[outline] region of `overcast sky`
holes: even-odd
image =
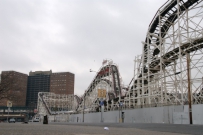
[[[112,59],[119,67],[120,73],[123,79],[125,85],[128,85],[133,76],[134,57],[142,53],[142,46],[141,42],[145,40],[146,32],[151,21],[158,9],[167,0],[0,0],[0,71],[13,70],[27,74],[31,71],[43,71],[52,70],[52,72],[71,72],[75,74],[75,94],[82,95],[93,79],[96,73],[90,73],[89,70],[92,69],[98,71],[102,64],[103,59]]]

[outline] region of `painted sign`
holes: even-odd
[[[7,103],[7,107],[12,107],[12,102],[8,100]]]
[[[98,98],[106,98],[106,90],[102,89],[98,89]]]

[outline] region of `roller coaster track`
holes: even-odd
[[[119,95],[121,92],[121,85],[119,71],[116,65],[115,64],[111,64],[111,65],[102,66],[100,70],[97,72],[95,77],[84,94],[83,97],[83,100],[85,98],[89,99],[91,94],[92,93],[96,90],[97,92],[96,86],[102,82],[104,82],[109,86],[107,87],[111,87],[113,91],[109,91],[107,92],[107,96],[105,100],[107,100],[104,102],[109,102],[107,101],[117,98],[115,97],[119,97]],[[92,98],[94,98],[89,104],[86,100],[85,103],[86,105],[84,106],[91,106],[91,104],[95,104],[99,105],[98,99],[97,96]],[[84,100],[81,101],[81,108],[84,104]]]
[[[180,0],[179,2],[180,8],[179,13],[176,6],[177,4],[177,0],[170,0],[164,4],[159,10],[156,14],[149,26],[149,32],[155,34],[154,39],[152,40],[156,40],[158,46],[159,44],[159,38],[157,37],[161,36],[163,38],[166,34],[166,33],[174,22],[178,17],[178,12],[180,16],[185,10],[186,10],[194,4],[202,0],[188,0],[185,2],[184,2],[185,0]],[[157,47],[152,54],[155,55],[159,54],[160,51]],[[147,37],[145,41],[147,43],[147,42],[151,43],[151,42],[150,38],[148,42],[148,38]],[[146,43],[143,49],[147,51],[147,45]],[[161,8],[165,5],[166,5],[163,9]],[[162,24],[161,26],[158,24]],[[168,5],[165,4],[168,3]]]
[[[194,53],[203,48],[203,36],[199,36],[194,38],[189,38],[184,42],[179,42],[179,44],[174,41],[170,44],[173,48],[171,46],[166,52],[162,50],[163,46],[166,44],[165,41],[169,36],[167,35],[171,28],[174,28],[174,24],[178,24],[178,28],[181,29],[179,18],[187,14],[189,10],[197,6],[203,0],[169,0],[161,7],[160,7],[149,26],[148,33],[145,40],[143,44],[143,53],[140,60],[138,69],[137,74],[137,79],[135,76],[134,79],[133,84],[130,89],[130,96],[134,95],[135,98],[129,98],[128,100],[129,106],[137,104],[137,105],[146,104],[151,104],[152,97],[155,103],[157,99],[157,102],[163,102],[163,99],[166,100],[166,96],[170,95],[170,92],[165,90],[163,92],[162,87],[166,87],[166,80],[161,79],[161,81],[155,81],[163,77],[154,78],[160,76],[166,71],[164,70],[169,70],[169,67],[174,68],[174,64],[176,66],[177,61],[183,65],[182,62],[183,57],[188,54]],[[183,87],[183,80],[186,84],[186,80],[181,79],[173,82],[175,86],[177,82],[182,84],[179,84],[182,90],[187,88]],[[149,87],[154,87],[154,89],[157,89],[154,95],[151,93],[149,93]],[[181,73],[183,69],[179,69],[180,71],[176,73],[174,70],[174,75]],[[178,100],[178,93],[174,96],[176,101]],[[175,36],[181,36],[179,30]],[[158,95],[162,95],[162,101],[159,99]],[[186,17],[186,22],[191,19]],[[172,32],[171,37],[175,35]],[[201,26],[201,33],[203,30]],[[158,84],[161,86],[154,86]],[[182,96],[183,101],[185,97]],[[132,105],[129,103],[133,101]],[[165,97],[163,97],[163,94],[165,94]],[[187,94],[183,95],[187,97]],[[171,100],[169,97],[167,100]],[[181,74],[180,78],[183,76]]]
[[[132,98],[133,102],[139,103],[137,105],[143,104],[147,102],[150,104],[149,99],[142,99],[144,96],[149,94],[148,88],[146,88],[146,85],[149,85],[150,81],[155,81],[152,83],[156,84],[155,78],[154,74],[163,74],[163,70],[173,66],[180,58],[186,55],[194,52],[203,48],[203,37],[199,37],[191,38],[183,42],[179,45],[172,45],[175,47],[172,49],[168,49],[165,53],[161,52],[161,46],[165,45],[163,41],[167,35],[171,27],[179,21],[180,16],[184,15],[187,11],[199,4],[203,0],[168,0],[163,6],[159,8],[159,9],[150,23],[148,31],[143,48],[143,52],[138,72],[137,78],[134,77],[133,85],[130,90],[130,95],[131,97],[134,89],[134,98]],[[100,69],[84,94],[82,99],[85,99],[91,98],[91,93],[96,90],[96,86],[102,82],[104,82],[114,89],[112,90],[114,91],[108,92],[108,96],[107,100],[109,101],[117,98],[121,92],[121,86],[118,68],[114,65],[106,65]],[[165,92],[165,100],[172,100],[171,97],[167,99],[166,96],[170,95],[168,91],[160,92],[156,89],[155,95],[162,95],[162,97]],[[97,97],[93,97],[95,98],[88,103],[86,101],[84,106],[91,106],[91,104],[98,104]],[[152,96],[152,100],[160,102],[161,100],[156,98],[153,94],[148,96]],[[106,78],[111,75],[112,79],[110,80]],[[79,104],[84,105],[84,100]],[[163,86],[161,86],[157,86],[159,90]],[[129,99],[128,103],[131,102],[131,99]],[[156,46],[151,48],[148,46]]]
[[[200,39],[196,39],[191,42],[183,44],[181,47],[182,55],[185,55],[186,53],[190,53],[192,52],[203,48],[203,38],[198,38]],[[162,61],[162,66],[163,68],[167,66],[171,63],[178,59],[179,52],[179,48],[175,48],[175,49],[169,52],[168,52],[162,56],[163,62]],[[158,72],[157,68],[158,70],[160,67],[160,59],[153,61],[150,65],[149,67],[151,72],[154,73]],[[143,72],[147,73],[147,69]],[[157,67],[158,65],[158,69]]]
[[[171,86],[166,87],[167,81],[165,75],[165,70],[169,70],[169,72],[176,66],[178,61],[181,66],[182,62],[180,59],[186,55],[194,53],[199,50],[203,49],[203,36],[198,36],[194,38],[189,37],[186,41],[177,43],[174,41],[169,45],[175,48],[169,48],[166,52],[162,52],[162,47],[166,45],[164,41],[169,34],[171,27],[174,27],[175,24],[180,23],[179,19],[182,16],[192,8],[198,5],[203,0],[168,0],[164,5],[160,7],[149,25],[148,31],[147,35],[143,44],[143,51],[142,56],[139,62],[138,70],[137,74],[137,78],[134,77],[133,84],[129,91],[129,95],[126,96],[124,102],[130,106],[134,103],[134,106],[139,105],[150,104],[153,102],[159,102],[163,103],[163,100],[173,102],[184,102],[179,100],[179,92],[182,92],[182,100],[186,100],[187,94],[183,92],[183,89],[187,89],[186,85],[180,84],[184,82],[189,83],[182,79],[182,75],[179,76],[180,80],[175,76],[172,80],[174,79],[174,83],[168,83],[171,85],[179,85],[176,89],[182,87],[182,91],[177,89],[175,94],[173,93],[174,91],[167,90],[165,88],[171,89]],[[118,68],[115,64],[107,64],[109,65],[102,66],[87,89],[84,94],[82,99],[75,95],[74,97],[77,104],[75,109],[80,111],[85,108],[92,108],[92,112],[96,110],[95,106],[99,107],[99,103],[97,95],[92,96],[92,93],[96,94],[98,89],[97,87],[99,84],[104,83],[110,87],[112,91],[108,91],[105,101],[106,102],[111,104],[111,101],[118,101],[118,97],[120,97],[122,91],[120,76]],[[49,104],[45,101],[43,93],[39,94],[39,99],[48,114],[51,115],[53,114],[49,108]],[[180,69],[179,69],[178,73],[175,69],[172,74],[174,75],[181,73],[184,70]],[[200,92],[196,94],[203,97],[203,93],[201,94]],[[150,87],[154,87],[150,94]],[[180,36],[180,32],[176,31],[178,33],[176,36]],[[203,27],[201,27],[201,33],[203,33]],[[196,100],[200,100],[195,97],[194,98]],[[174,33],[170,34],[174,36]],[[164,86],[165,90],[162,90]],[[201,74],[203,74],[200,69]],[[165,78],[161,77],[164,76]]]
[[[178,10],[176,6],[177,4],[177,0],[168,0],[165,4],[161,6],[155,15],[149,26],[149,33],[153,33],[154,36],[151,38],[146,37],[144,47],[144,53],[145,51],[144,58],[144,63],[146,63],[147,56],[146,55],[148,51],[147,43],[151,44],[152,40],[156,42],[157,46],[159,46],[159,39],[164,37],[171,26],[174,23],[178,16]],[[184,43],[181,47],[182,52],[185,52],[183,55],[187,52],[188,53],[202,48],[202,44],[203,40],[201,37],[200,39],[196,39],[188,43]],[[169,52],[168,52],[162,56],[161,56],[163,60],[162,65],[162,67],[165,67],[171,63],[178,59],[179,48],[178,47],[173,50]],[[179,14],[181,14],[190,7],[194,4],[202,0],[189,0],[185,2],[184,1],[186,0],[181,0],[179,1],[180,9]],[[151,58],[154,60],[150,63],[149,70],[153,73],[155,73],[159,71],[160,67],[160,59]],[[153,56],[158,55],[160,51],[157,47],[153,52]],[[144,73],[147,73],[149,69],[145,68],[144,68]],[[142,73],[140,73],[139,77],[142,77]],[[136,79],[134,83],[138,83]],[[161,23],[163,25],[160,25],[160,21]],[[131,91],[132,89],[134,87],[131,87]]]
[[[74,104],[74,97],[76,101],[76,102],[80,102],[78,97],[70,94],[71,95],[67,95],[61,94],[63,95],[57,94],[56,94],[49,92],[39,92],[38,95],[38,114],[43,115],[54,115],[59,114],[70,113],[75,112],[73,111],[77,109],[78,103],[75,107]]]
[[[155,34],[154,38],[155,38],[157,45],[159,45],[159,36],[161,36],[163,38],[166,34],[166,33],[177,18],[178,16],[178,10],[176,6],[177,4],[177,0],[173,0],[167,3],[170,3],[164,7],[161,12],[160,10],[162,7],[159,10],[160,14],[158,15],[156,14],[149,26],[149,32]],[[183,44],[181,47],[182,52],[186,52],[189,53],[196,50],[201,49],[203,46],[201,43],[203,42],[203,39],[201,38],[188,43]],[[175,48],[175,49],[169,52],[168,52],[162,56],[161,56],[165,61],[161,64],[163,64],[163,67],[165,67],[175,60],[178,59],[179,48]],[[185,0],[180,0],[180,9],[179,14],[182,14],[183,12],[194,4],[202,0],[189,0],[185,2],[183,1]],[[160,64],[160,59],[156,60],[151,63],[149,68],[152,70],[158,65]],[[153,57],[154,55],[158,55],[160,51],[158,50],[160,49],[156,48],[153,53]],[[146,38],[146,44],[147,42],[151,43],[151,41],[150,39]],[[147,52],[147,44],[146,45],[145,43],[144,48]],[[164,25],[160,26],[159,25],[159,21],[163,22],[162,24]],[[157,72],[157,70],[155,70],[151,72]],[[145,74],[147,70],[148,69],[145,69]],[[161,19],[160,21],[160,17],[161,15]]]
[[[182,36],[179,30],[185,26],[180,26],[180,22],[179,19],[185,15],[191,9],[196,7],[203,0],[168,0],[164,5],[160,7],[149,25],[148,32],[144,43],[143,44],[143,52],[141,57],[142,58],[138,60],[139,64],[136,77],[132,80],[133,84],[124,99],[121,100],[125,102],[124,104],[130,107],[135,106],[150,104],[157,103],[167,103],[169,102],[173,104],[178,102],[183,104],[186,100],[188,94],[182,90],[190,88],[185,85],[190,83],[184,78],[182,79],[183,76],[186,76],[180,66],[184,66],[182,59],[185,59],[187,55],[193,54],[192,58],[198,50],[202,56],[203,40],[203,27],[200,26],[200,30],[201,36],[191,37],[193,36],[187,36],[187,40],[181,41],[183,40],[175,41]],[[99,105],[99,101],[97,95],[97,90],[101,88],[100,84],[106,84],[105,88],[102,86],[105,90],[107,85],[110,88],[105,99],[105,106],[107,106],[107,110],[111,110],[111,108],[116,106],[119,98],[121,97],[122,90],[120,76],[118,68],[115,64],[107,64],[109,65],[102,66],[85,92],[82,99],[75,95],[74,98],[75,106],[75,110],[79,111],[93,111],[98,110]],[[193,93],[194,102],[203,103],[203,82],[202,78],[202,90],[199,85],[195,92],[200,89],[199,93],[195,94],[201,98],[197,98]],[[39,94],[40,100],[48,114],[52,115],[51,111],[48,105],[44,99],[43,94]],[[174,33],[170,33],[171,29],[175,27],[178,23],[178,31],[173,30]],[[170,36],[176,40],[166,43]],[[169,80],[165,74],[169,74],[170,72]],[[201,72],[201,69],[198,69],[201,74],[203,77],[203,72]],[[165,50],[162,48],[166,46],[169,47]],[[196,78],[191,81],[194,83]],[[176,74],[182,74],[177,77]],[[191,19],[187,18],[188,16],[186,18],[187,21]],[[179,65],[180,69],[176,70]],[[194,65],[195,69],[198,66]],[[198,59],[197,63],[201,61]],[[199,84],[200,80],[197,79]],[[179,98],[181,93],[181,99]],[[179,77],[179,81],[177,78]]]
[[[171,64],[173,62],[178,59],[179,48],[175,48],[175,49],[169,52],[168,52],[162,56],[162,58],[163,62],[161,63],[160,62],[160,59],[155,60],[153,61],[149,64],[149,68],[150,72],[155,73],[159,72],[160,70],[160,64],[161,64],[162,64],[162,68],[164,68]],[[203,48],[203,37],[201,38],[199,38],[192,41],[188,43],[183,44],[181,47],[182,52],[182,56],[186,55],[186,53],[190,53],[192,52]],[[145,68],[144,71],[144,73],[147,73],[148,72],[147,68]],[[147,83],[146,79],[144,83],[147,84],[148,82]],[[142,77],[142,75],[141,73],[139,77]],[[134,83],[137,83],[137,81],[136,79]],[[131,88],[132,91],[133,87],[133,85]],[[140,82],[142,82],[141,80]]]
[[[92,92],[92,91],[96,86],[96,85],[102,81],[104,81],[110,85],[108,86],[114,87],[115,96],[118,96],[119,94],[120,91],[121,93],[121,87],[120,83],[119,74],[117,66],[113,65],[108,65],[103,67],[102,67],[99,72],[98,72],[96,76],[88,88],[87,92],[84,94],[90,93],[88,92]],[[105,79],[101,79],[104,77],[108,77],[109,75],[109,71],[111,75],[112,73],[113,79],[113,83],[109,80]]]
[[[51,111],[48,106],[43,97],[44,93],[39,93],[38,96],[40,100],[41,100],[43,104],[46,109],[47,112],[50,116],[52,114]]]

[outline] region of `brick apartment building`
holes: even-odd
[[[49,71],[41,71],[29,72],[29,76],[25,74],[14,71],[2,71],[0,79],[0,87],[2,87],[6,89],[7,93],[2,93],[0,90],[0,106],[5,106],[7,105],[7,101],[9,100],[13,102],[13,106],[20,107],[24,107],[26,106],[33,109],[36,108],[37,104],[38,96],[38,92],[52,92],[56,94],[74,94],[74,74],[69,72],[62,72],[54,73],[53,74],[51,70]],[[3,96],[9,95],[8,98],[1,99],[2,95]]]
[[[2,90],[2,88],[4,89],[3,92],[0,93],[1,95],[0,97],[5,97],[0,100],[0,106],[7,106],[7,101],[9,100],[11,101],[13,106],[20,107],[21,107],[25,106],[26,100],[27,84],[27,80],[28,76],[25,74],[19,72],[13,71],[2,71],[1,75],[1,79],[0,86]]]
[[[59,72],[57,73],[52,73],[50,77],[50,92],[52,92],[56,94],[74,94],[74,74],[69,72]]]

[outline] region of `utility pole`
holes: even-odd
[[[188,52],[187,57],[187,69],[188,83],[188,94],[189,108],[189,114],[190,124],[193,124],[192,117],[192,111],[191,98],[190,82],[190,56]]]
[[[83,114],[83,124],[84,122],[84,117],[85,105],[85,93],[84,95],[84,101]]]
[[[119,124],[120,122],[120,102],[118,102],[118,106],[119,114]]]
[[[100,100],[101,110],[101,123],[103,123],[103,117],[104,107],[104,103],[103,99]]]
[[[9,113],[10,107],[8,107],[8,111],[7,122],[9,122],[8,117],[9,119]]]
[[[7,122],[9,122],[9,121],[8,118],[9,120],[9,115],[10,107],[12,107],[12,102],[8,100],[7,103],[8,111]]]

